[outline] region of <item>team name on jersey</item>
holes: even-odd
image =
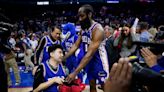
[[[90,44],[91,40],[88,36],[82,36],[82,42]]]

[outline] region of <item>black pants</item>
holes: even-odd
[[[7,78],[7,72],[6,74],[4,63],[2,58],[0,56],[0,91],[3,92],[8,92]]]

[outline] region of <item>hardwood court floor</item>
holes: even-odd
[[[31,87],[28,87],[24,88],[10,88],[9,87],[8,92],[28,92],[32,90],[32,88]]]
[[[30,87],[26,87],[28,88],[10,88],[9,87],[8,92],[28,92],[32,90],[32,88]],[[87,86],[83,92],[89,92],[89,86]],[[98,92],[104,92],[102,90],[98,90]]]

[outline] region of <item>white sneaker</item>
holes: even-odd
[[[20,84],[20,82],[16,82],[15,85],[15,86],[19,86]]]
[[[25,69],[24,73],[28,73],[27,69],[26,71]]]

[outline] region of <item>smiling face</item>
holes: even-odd
[[[60,29],[56,28],[55,27],[51,34],[53,38],[53,39],[58,40],[60,39],[61,31]]]

